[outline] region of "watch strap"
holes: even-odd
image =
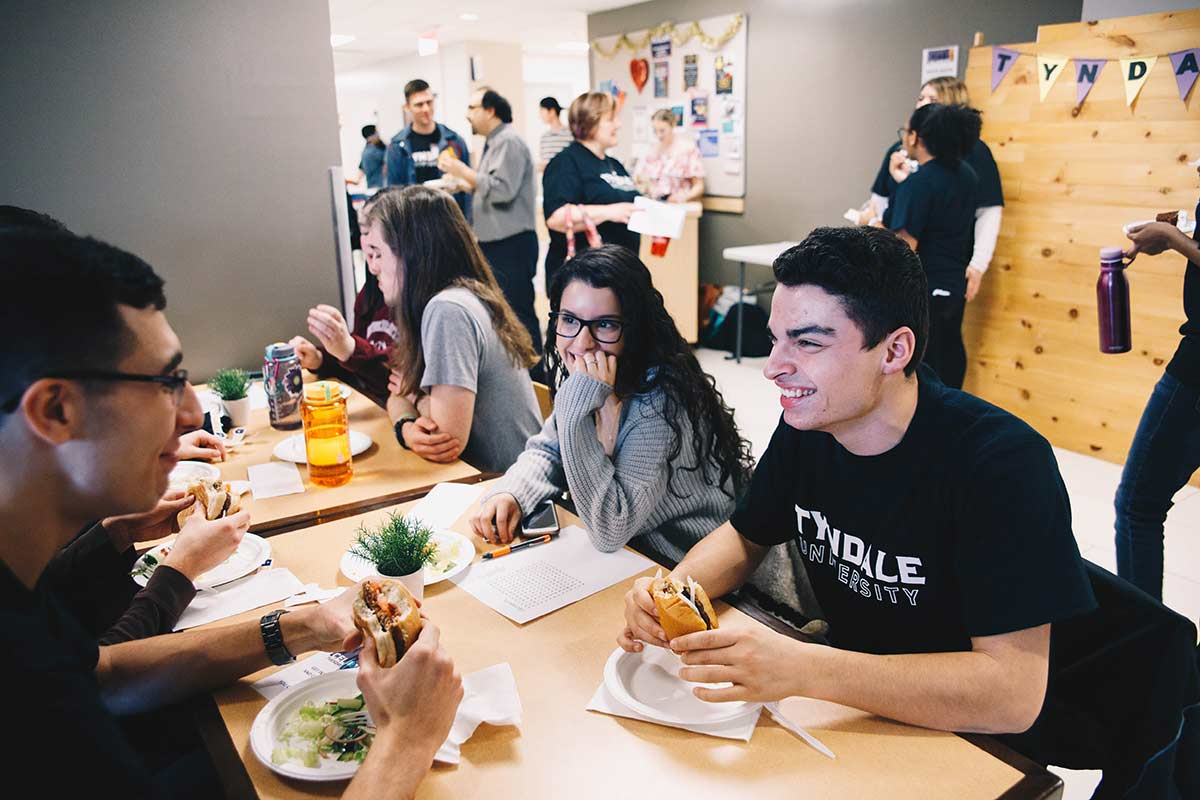
[[[295,658],[285,645],[279,621],[281,615],[289,612],[284,609],[278,609],[263,616],[260,620],[260,630],[266,652],[273,665],[279,666],[293,662]]]

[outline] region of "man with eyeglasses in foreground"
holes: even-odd
[[[160,499],[177,458],[180,433],[198,426],[202,410],[182,371],[179,341],[163,315],[162,280],[139,258],[97,241],[59,234],[4,229],[0,234],[0,335],[11,345],[0,353],[0,666],[10,720],[0,741],[49,797],[97,787],[124,798],[204,793],[201,787],[174,779],[170,771],[153,775],[123,736],[116,717],[162,707],[313,650],[352,648],[359,638],[350,620],[353,589],[325,605],[268,614],[259,620],[99,647],[37,582],[49,560],[88,520],[147,511]],[[411,797],[447,732],[462,694],[459,677],[439,644],[439,630],[428,621],[423,634],[397,667],[378,668],[372,647],[362,650],[359,684],[378,730],[374,745],[345,797]],[[216,523],[244,532],[250,520],[242,511]]]

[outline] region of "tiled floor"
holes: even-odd
[[[1083,557],[1115,573],[1113,498],[1120,476],[1120,466],[1076,453],[1055,448],[1056,455],[1071,499],[1075,535]],[[765,359],[743,359],[741,365],[726,359],[723,352],[700,349],[695,351],[703,368],[713,375],[728,404],[734,408],[736,419],[743,433],[751,442],[756,456],[763,452],[777,424],[780,412],[777,393],[761,374]],[[1167,605],[1194,621],[1200,620],[1200,490],[1189,485],[1178,493],[1166,523],[1166,570],[1164,582],[1164,599]],[[1081,800],[1090,797],[1100,776],[1099,772],[1055,769],[1066,781],[1065,800]]]

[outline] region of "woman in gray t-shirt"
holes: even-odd
[[[508,305],[459,208],[449,195],[419,185],[384,195],[369,208],[363,242],[369,270],[378,277],[381,291],[392,309],[397,330],[387,408],[400,444],[430,461],[447,462],[461,458],[482,471],[503,472],[517,459],[527,439],[541,427],[541,417],[527,370],[537,361],[529,334]]]

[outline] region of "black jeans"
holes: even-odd
[[[936,296],[930,296],[929,311],[930,322],[928,343],[925,352],[923,362],[933,369],[945,385],[957,389],[962,388],[966,367],[966,353],[961,331],[965,300],[963,296]]]
[[[536,233],[530,230],[499,240],[480,243],[481,250],[491,266],[502,291],[518,318],[530,333],[536,353],[542,353],[542,336],[534,309],[534,291],[532,282],[536,272],[538,253],[538,244]]]

